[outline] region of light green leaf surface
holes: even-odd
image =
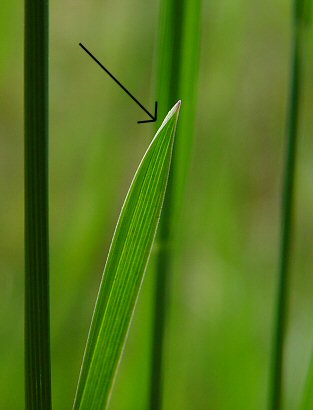
[[[299,408],[302,410],[312,410],[313,406],[313,354],[312,354],[305,385],[304,392],[301,405]]]
[[[114,378],[121,356],[151,250],[156,232],[164,199],[171,161],[173,144],[180,103],[179,101],[168,114],[151,143],[138,168],[124,203],[116,228],[105,267],[97,299],[87,343],[73,409],[84,409],[89,410],[104,409],[108,402]]]

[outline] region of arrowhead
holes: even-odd
[[[153,115],[149,113],[147,114],[149,115],[151,119],[147,120],[137,121],[137,123],[141,123],[156,122],[157,120],[158,104],[157,100],[155,103],[155,106],[154,115]]]

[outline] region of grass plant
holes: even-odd
[[[283,403],[283,384],[284,352],[286,341],[286,331],[288,315],[288,301],[290,282],[290,265],[292,250],[295,181],[297,146],[298,140],[299,118],[301,94],[302,78],[303,25],[307,22],[308,14],[308,3],[304,0],[294,0],[293,7],[292,48],[289,101],[287,121],[285,166],[282,198],[281,241],[277,303],[272,362],[271,376],[270,407],[273,410],[281,410]]]
[[[313,408],[313,355],[312,355],[308,370],[307,376],[303,395],[299,410],[309,410]]]
[[[160,109],[165,110],[172,105],[174,101],[181,97],[184,102],[181,117],[181,123],[177,130],[178,136],[173,157],[173,171],[170,176],[168,189],[166,194],[164,210],[161,217],[158,252],[156,266],[156,279],[154,299],[154,306],[150,395],[150,409],[160,409],[162,405],[163,368],[166,320],[169,303],[170,280],[173,260],[173,245],[176,241],[174,237],[179,217],[192,145],[192,136],[196,103],[196,94],[197,84],[200,35],[200,0],[191,1],[163,0],[161,4],[158,59],[157,84],[157,98],[159,102]]]
[[[26,408],[31,410],[51,408],[50,339],[49,296],[49,240],[48,207],[48,1],[34,0],[25,0],[25,60],[24,83],[25,127],[24,158],[25,174],[25,386]]]
[[[89,334],[74,405],[74,409],[96,410],[105,408],[108,402],[114,378],[121,356],[149,257],[158,225],[166,189],[170,166],[175,132],[180,106],[179,101],[169,113],[151,143],[136,173],[125,201],[118,221],[105,267]]]
[[[238,238],[242,232],[228,235],[228,231],[244,228],[235,226],[232,210],[235,216],[250,201],[247,219],[264,211],[263,187],[249,187],[242,170],[231,175],[231,165],[238,167],[238,162],[231,159],[225,174],[223,168],[212,166],[211,171],[220,185],[226,181],[221,198],[215,198],[213,218],[222,228],[215,237],[222,243],[208,244],[208,224],[207,192],[200,194],[199,220],[204,227],[196,228],[199,242],[204,243],[204,249],[190,250],[195,275],[186,280],[186,304],[196,322],[190,329],[196,333],[188,352],[193,353],[180,368],[186,370],[169,401],[163,401],[166,373],[167,321],[170,309],[171,283],[175,258],[180,248],[181,211],[185,203],[185,191],[191,157],[197,98],[201,25],[201,0],[161,0],[156,77],[156,99],[159,106],[157,131],[136,171],[118,219],[101,280],[90,326],[73,406],[73,410],[100,410],[109,407],[110,397],[127,338],[154,242],[156,251],[155,280],[152,297],[153,310],[151,319],[152,337],[147,386],[140,386],[142,398],[137,399],[137,387],[146,364],[145,359],[134,373],[137,355],[145,356],[146,342],[137,337],[134,358],[125,374],[136,377],[136,386],[127,387],[127,394],[118,396],[117,409],[147,407],[152,410],[171,409],[179,396],[178,408],[224,408],[237,405],[246,394],[257,399],[251,406],[268,405],[269,410],[282,410],[284,406],[284,355],[286,350],[295,199],[297,154],[301,95],[303,85],[304,29],[311,19],[311,0],[293,0],[292,43],[282,198],[279,267],[275,317],[268,397],[260,397],[258,379],[263,369],[256,356],[264,347],[249,346],[250,351],[242,349],[242,339],[256,331],[263,332],[263,323],[250,330],[253,306],[262,308],[261,294],[242,277],[255,262],[255,253],[247,248],[238,258],[246,261],[247,270],[234,278],[229,273],[237,272],[224,249],[233,247],[232,238]],[[49,247],[49,171],[48,165],[49,129],[49,0],[25,0],[24,80],[25,262],[25,329],[24,333],[25,385],[25,407],[29,410],[52,410],[50,336]],[[89,162],[92,166],[87,176],[85,187],[80,190],[83,211],[73,216],[74,234],[69,235],[70,246],[57,245],[66,250],[66,260],[56,257],[59,268],[67,271],[65,293],[68,307],[58,303],[58,312],[64,311],[56,344],[67,334],[71,334],[68,344],[58,358],[59,362],[74,345],[78,348],[62,382],[74,371],[79,344],[75,338],[80,331],[72,323],[73,315],[86,311],[79,306],[89,280],[82,278],[97,262],[97,248],[103,245],[103,233],[98,220],[103,221],[111,202],[106,200],[117,188],[113,176],[108,181],[108,193],[103,194],[103,184],[96,178],[99,172],[109,173],[113,168],[118,174],[121,161],[108,161],[103,168],[103,152],[108,151],[113,159],[121,144],[132,150],[132,141],[108,140],[104,148],[100,130],[97,142],[93,141]],[[206,92],[210,92],[214,81],[212,99],[217,108],[212,116],[229,122],[226,127],[213,125],[222,147],[217,148],[216,163],[231,157],[220,157],[237,113],[228,117],[221,107],[229,97],[238,99],[232,92],[226,92],[225,77],[219,73],[221,65],[217,65],[213,81],[205,79]],[[233,3],[228,17],[220,5],[214,6],[213,33],[221,38],[211,49],[217,61],[222,56],[220,44],[227,45],[228,39],[222,26],[233,19],[233,9],[240,20],[241,6]],[[313,409],[313,357],[309,366],[300,410]],[[82,134],[75,154],[71,144],[63,159],[73,156],[74,169],[84,152],[76,154],[85,143],[84,127],[75,124],[77,135]],[[5,377],[11,380],[11,389],[15,388],[17,371],[12,364],[12,354],[3,360]],[[243,94],[238,101],[255,101],[263,98],[263,86],[252,88],[256,95],[253,99],[239,80],[238,87]],[[15,300],[10,288],[10,270],[4,275],[3,300]],[[83,108],[86,115],[96,107],[102,108],[99,91]],[[228,393],[224,376],[233,372],[240,380]],[[110,45],[124,66],[129,59],[127,53],[122,57],[112,35]],[[232,301],[248,289],[253,293],[233,310]],[[125,11],[116,39],[125,32],[124,23],[131,15],[125,3]],[[205,282],[201,272],[211,263],[216,272]],[[63,395],[73,402],[69,385],[65,383],[58,402],[63,404]],[[242,187],[234,201],[232,196],[224,193],[236,185]],[[253,149],[257,149],[262,142],[263,131],[257,131]],[[0,398],[3,409],[12,394],[9,388]],[[204,192],[203,173],[192,188]],[[111,121],[111,134],[120,129],[111,118],[112,110],[104,121]],[[258,50],[258,29],[251,37],[253,50]],[[256,110],[251,121],[254,129],[262,118]],[[248,376],[241,385],[238,362]],[[254,373],[250,378],[251,357],[256,357]],[[112,22],[122,9],[113,5]],[[56,76],[57,82],[67,72],[65,65]],[[136,37],[129,36],[128,52],[135,44]],[[187,383],[191,390],[185,395],[180,393]],[[186,230],[185,240],[192,237],[193,229]],[[265,15],[268,8],[260,3],[258,7]],[[238,328],[243,331],[239,339],[234,338]],[[80,83],[81,89],[89,87],[88,81]],[[64,180],[64,170],[58,171],[60,180]],[[69,67],[79,74],[78,64]],[[206,117],[206,108],[201,107],[202,118]],[[206,142],[204,137],[199,145],[201,150]],[[270,32],[270,23],[261,33]],[[147,34],[148,28],[143,24],[142,33]],[[241,405],[248,408],[252,399]],[[74,113],[83,112],[81,104]],[[253,260],[245,260],[250,251]],[[257,222],[250,231],[260,228]],[[71,182],[78,177],[74,171]],[[66,98],[72,98],[66,88]],[[269,61],[269,69],[276,65]],[[204,293],[199,292],[203,282]],[[267,218],[272,222],[270,211]],[[180,98],[183,103],[180,113]]]

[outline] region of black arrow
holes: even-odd
[[[107,68],[105,68],[99,60],[94,56],[92,54],[82,43],[79,43],[79,45],[96,63],[114,80],[131,98],[148,114],[151,119],[147,120],[139,121],[136,122],[138,123],[142,123],[153,122],[157,121],[158,102],[156,100],[155,105],[154,115],[153,115],[135,98],[118,80],[109,72]]]

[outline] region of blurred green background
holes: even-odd
[[[202,34],[197,116],[192,160],[180,230],[181,246],[175,260],[166,347],[164,409],[265,409],[267,400],[270,350],[278,263],[280,211],[280,200],[289,76],[291,9],[289,1],[265,2],[241,0],[223,0],[218,2],[204,1],[202,9]],[[50,138],[51,302],[53,402],[56,409],[71,409],[95,297],[109,245],[122,202],[136,167],[153,135],[153,124],[136,124],[145,117],[143,113],[78,46],[79,41],[90,49],[147,108],[153,108],[159,7],[159,2],[138,0],[128,1],[51,1],[50,98],[51,103]],[[2,0],[0,17],[0,175],[1,181],[0,246],[0,409],[21,409],[24,405],[23,376],[23,4],[19,1]],[[313,343],[313,276],[312,272],[313,228],[313,112],[313,34],[311,29],[307,31],[297,174],[297,207],[286,357],[285,409],[295,409],[299,403]],[[112,397],[110,409],[147,409],[149,377],[153,272],[151,260]]]

